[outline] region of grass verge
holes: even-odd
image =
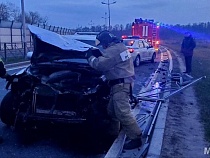
[[[206,140],[210,142],[210,94],[210,42],[199,40],[201,41],[196,41],[197,45],[194,51],[194,55],[192,61],[192,75],[196,78],[203,77],[201,76],[206,76],[207,78],[201,81],[192,86],[196,89],[195,90],[197,99],[200,109],[201,119],[204,125],[205,132],[205,136]],[[162,41],[163,45],[167,46],[175,51],[180,52],[180,50],[182,39],[178,39],[176,40],[166,41]]]

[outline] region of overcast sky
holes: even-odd
[[[110,5],[111,15],[111,25],[120,24],[126,25],[128,23],[132,23],[135,18],[153,19],[157,22],[161,22],[167,24],[184,24],[204,22],[210,22],[210,0],[110,0],[110,3],[116,1],[116,3]],[[104,4],[101,4],[101,2],[108,2],[108,0],[25,0],[25,11],[37,11],[42,17],[47,16],[48,18],[48,24],[51,25],[70,28],[77,28],[78,26],[82,26],[101,25],[105,24],[105,16],[105,12],[107,12],[107,18],[108,16],[108,6]],[[9,2],[13,3],[21,9],[21,0],[0,0],[0,2]],[[108,19],[107,22],[108,25]]]

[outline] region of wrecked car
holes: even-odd
[[[23,70],[12,75],[12,80],[7,82],[7,87],[8,91],[1,102],[0,111],[0,116],[1,120],[4,124],[18,128],[32,128],[41,124],[89,124],[95,124],[94,120],[103,122],[107,117],[106,112],[106,108],[109,98],[109,87],[105,77],[101,72],[97,71],[90,67],[85,56],[86,52],[93,46],[74,40],[67,39],[55,33],[30,25],[28,27],[33,38],[34,48],[31,58],[31,64]],[[96,47],[92,52],[100,52]]]

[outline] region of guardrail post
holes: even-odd
[[[24,40],[24,59],[26,59],[26,50],[27,46],[26,48],[26,42]]]
[[[4,49],[5,61],[6,63],[7,59],[6,48],[6,43],[4,43]]]

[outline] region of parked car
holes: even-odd
[[[74,35],[97,35],[101,32],[75,32]]]
[[[90,45],[95,47],[95,45],[96,35],[94,34],[76,34],[72,35],[63,35],[64,38],[72,39],[77,40]]]
[[[127,38],[122,40],[124,41],[123,42],[126,46],[131,54],[132,58],[133,58],[134,66],[138,67],[139,66],[141,61],[151,61],[153,63],[156,57],[156,53],[155,49],[144,40],[143,39],[133,38]]]
[[[64,38],[77,40],[84,43],[91,45],[91,46],[96,47],[103,53],[103,49],[101,45],[97,46],[95,45],[96,37],[99,32],[77,32],[73,35],[63,35]]]
[[[86,52],[93,46],[71,39],[64,38],[58,34],[30,25],[29,24],[29,29],[32,35],[34,44],[34,51],[30,52],[31,60],[30,66],[12,75],[12,79],[6,83],[8,91],[1,102],[0,109],[0,118],[3,123],[10,126],[13,126],[17,129],[31,129],[37,127],[42,124],[80,124],[87,125],[87,127],[97,126],[101,126],[107,118],[106,109],[109,99],[109,88],[105,76],[98,71],[90,67],[85,56]],[[97,52],[99,51],[96,47],[93,51]]]

